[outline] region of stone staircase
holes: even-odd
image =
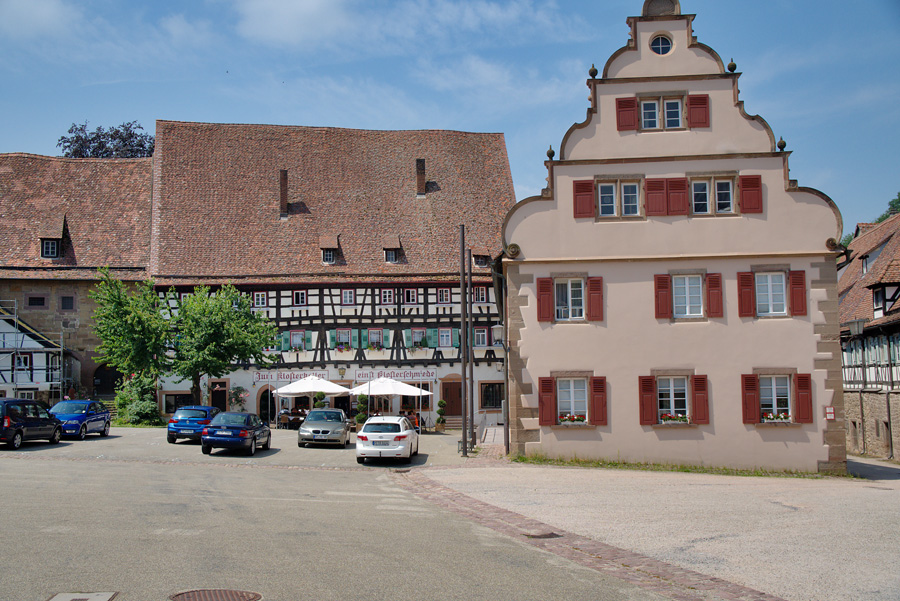
[[[462,429],[462,416],[445,416],[445,429]]]

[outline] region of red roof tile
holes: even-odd
[[[875,324],[871,286],[900,283],[900,235],[896,235],[900,227],[900,213],[878,224],[864,224],[872,227],[858,228],[862,233],[848,245],[851,260],[843,270],[838,283],[838,290],[840,297],[840,323],[844,324],[855,319],[868,319],[867,327]],[[896,320],[896,316],[887,315],[879,319],[877,323],[889,323]],[[867,257],[868,269],[863,273],[863,257]]]

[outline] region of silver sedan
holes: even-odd
[[[343,409],[313,409],[307,416],[298,431],[298,446],[302,447],[311,444],[336,444],[345,447],[350,441],[350,426]]]

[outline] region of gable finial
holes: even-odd
[[[642,16],[646,17],[661,16],[670,16],[681,15],[680,0],[645,0],[642,12]]]

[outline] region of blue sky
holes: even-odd
[[[601,70],[608,57],[628,40],[627,16],[641,13],[642,0],[177,0],[0,0],[0,151],[58,155],[57,140],[75,122],[109,126],[136,119],[153,134],[155,119],[233,123],[264,123],[380,129],[448,129],[505,133],[517,199],[538,193],[546,178],[543,162],[548,145],[557,147],[569,125],[583,120],[588,103],[585,82],[592,62]],[[683,12],[697,14],[693,29],[698,39],[737,64],[746,112],[763,116],[791,150],[791,177],[834,198],[844,215],[845,232],[879,215],[900,190],[900,66],[897,49],[900,15],[899,0],[681,0]]]

